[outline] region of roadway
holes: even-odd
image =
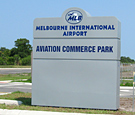
[[[31,90],[32,84],[30,83],[14,82],[4,81],[0,81],[0,93],[7,92],[21,91],[24,92],[31,92]],[[31,68],[0,68],[0,74],[9,74],[24,73],[31,73]]]
[[[120,87],[120,97],[130,97],[128,98],[133,97],[133,87]],[[135,89],[134,90],[135,92]]]
[[[31,94],[32,84],[30,83],[16,82],[11,82],[7,83],[9,82],[0,81],[0,93],[3,92],[1,93],[6,92],[6,93],[9,92],[19,91],[24,92],[30,92]]]
[[[0,74],[10,74],[23,73],[31,73],[31,68],[0,68]]]

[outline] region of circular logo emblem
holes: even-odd
[[[82,13],[76,10],[71,10],[73,11],[69,11],[66,15],[65,18],[68,23],[73,24],[77,24],[81,22],[83,18],[83,17]]]

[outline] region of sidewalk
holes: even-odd
[[[95,115],[93,114],[89,114],[75,113],[68,113],[64,112],[66,113],[62,112],[56,112],[42,111],[36,111],[22,110],[14,110],[0,109],[0,115]],[[97,114],[100,115],[104,115],[104,114]],[[106,113],[105,115],[108,115]]]

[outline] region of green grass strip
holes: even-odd
[[[15,65],[0,65],[0,68],[31,68],[31,66],[27,66]]]
[[[0,81],[8,80],[12,80],[16,81],[22,79],[31,79],[31,73],[19,73],[17,74],[0,74]]]

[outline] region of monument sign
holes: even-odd
[[[89,13],[79,8],[68,8],[62,15],[62,17],[52,18],[36,18],[34,21],[33,32],[34,30],[33,53],[33,62],[32,69],[33,67],[32,76],[32,105],[50,106],[67,107],[83,108],[104,109],[110,109],[115,110],[119,108],[119,95],[120,67],[120,63],[121,25],[117,18],[113,17],[91,17]]]

